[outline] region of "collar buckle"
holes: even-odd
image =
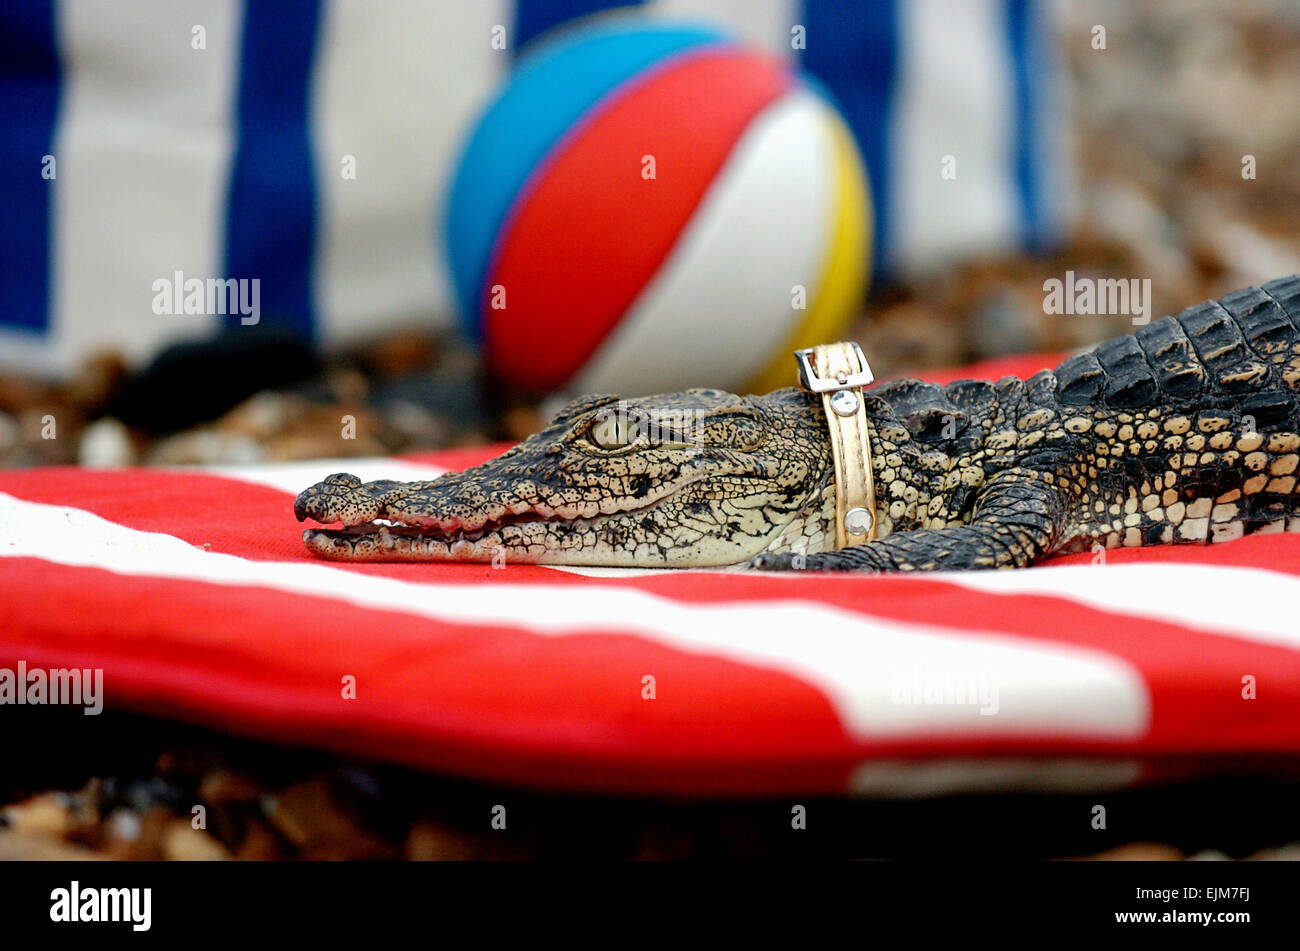
[[[793,351],[798,367],[798,375],[800,386],[808,392],[823,393],[864,387],[875,381],[867,360],[859,344],[855,342],[848,342],[837,346],[847,346],[857,361],[860,371],[855,373],[841,373],[828,379],[818,375],[812,362],[816,348],[807,348]]]

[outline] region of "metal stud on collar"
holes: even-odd
[[[830,404],[832,409],[838,416],[852,416],[857,412],[860,401],[858,394],[854,390],[848,389],[837,390],[831,397]]]
[[[856,507],[849,510],[846,514],[844,520],[845,530],[852,535],[865,535],[870,531],[874,520],[872,515],[866,508]]]

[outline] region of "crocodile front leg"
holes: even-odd
[[[1064,490],[1045,481],[1040,474],[1015,468],[999,475],[983,489],[976,501],[970,523],[960,526],[897,533],[875,542],[804,556],[794,553],[764,553],[750,560],[749,567],[764,570],[858,571],[937,571],[1026,567],[1052,550],[1060,541],[1069,501]]]

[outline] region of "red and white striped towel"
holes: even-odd
[[[1027,571],[919,576],[781,575],[709,571],[605,571],[523,566],[325,563],[307,555],[290,508],[295,493],[333,470],[371,478],[423,479],[491,456],[487,449],[387,460],[340,460],[210,471],[42,469],[0,473],[0,667],[103,667],[107,703],[283,741],[330,748],[471,777],[554,788],[650,794],[832,794],[923,795],[959,789],[1106,789],[1207,771],[1279,769],[1300,763],[1300,535],[1251,536],[1227,544],[1108,552],[1103,565],[1076,554]],[[355,678],[356,699],[343,697],[346,677]]]

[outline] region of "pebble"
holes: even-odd
[[[517,406],[507,411],[502,418],[502,427],[507,438],[516,441],[520,441],[537,432],[544,427],[544,423],[536,407],[530,406]]]
[[[94,468],[109,468],[130,466],[136,462],[137,457],[129,429],[117,419],[105,417],[91,423],[82,431],[77,460],[79,465]]]
[[[19,424],[12,414],[0,411],[0,457],[7,453],[17,445],[19,433]]]
[[[226,433],[206,428],[189,431],[162,439],[148,451],[145,462],[150,465],[248,465],[266,461],[269,455],[265,446],[257,440],[247,435]]]
[[[376,859],[397,857],[395,849],[364,826],[358,817],[336,797],[327,777],[315,776],[293,784],[263,799],[263,812],[273,827],[291,843],[298,847],[305,858],[322,859]]]
[[[73,800],[68,794],[59,792],[47,792],[32,797],[22,802],[7,806],[0,813],[4,820],[4,825],[16,832],[61,837],[72,831],[75,826],[72,813]]]
[[[406,858],[413,861],[468,861],[482,858],[481,850],[467,835],[457,832],[444,824],[424,817],[413,824],[407,836],[404,848]]]
[[[176,819],[168,824],[163,838],[162,849],[164,858],[171,860],[190,861],[217,861],[231,859],[231,854],[225,847],[206,832],[200,829],[195,829],[190,821]]]
[[[1178,861],[1184,859],[1184,853],[1172,845],[1148,842],[1133,842],[1085,857],[1089,860],[1100,861]]]
[[[202,802],[211,804],[256,803],[263,792],[263,787],[257,780],[245,773],[229,768],[217,768],[204,774],[198,788],[198,797]]]
[[[1300,842],[1278,847],[1261,850],[1249,856],[1249,860],[1264,861],[1300,861]]]
[[[433,333],[417,330],[406,330],[390,333],[359,350],[355,356],[376,376],[399,376],[421,371],[435,364],[440,355],[439,339]]]
[[[108,838],[122,843],[133,844],[141,838],[142,824],[139,813],[132,809],[124,808],[119,808],[112,811],[105,821],[105,833]]]
[[[254,439],[264,440],[280,432],[295,419],[303,416],[307,407],[306,401],[299,398],[292,398],[280,392],[262,391],[232,409],[217,422],[216,428],[226,433],[247,436]]]
[[[435,447],[448,444],[450,434],[447,420],[429,408],[407,400],[401,399],[394,401],[384,408],[385,422],[413,444],[413,448]]]
[[[270,861],[281,860],[287,856],[287,851],[282,839],[274,831],[269,824],[259,818],[251,818],[244,821],[244,833],[235,852],[235,858],[247,861]]]
[[[85,362],[68,386],[68,397],[72,403],[89,416],[96,415],[107,407],[122,387],[129,375],[126,363],[122,355],[114,351],[95,354]]]
[[[972,343],[970,355],[975,359],[981,360],[1009,353],[1034,351],[1037,344],[1037,330],[1035,314],[1026,307],[1020,296],[1008,288],[1002,287],[979,304],[970,315],[969,328]]]
[[[17,861],[65,862],[76,861],[105,861],[109,856],[91,849],[50,838],[44,835],[19,832],[0,828],[0,862]]]

